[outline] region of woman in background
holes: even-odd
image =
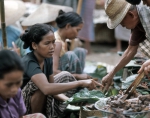
[[[58,25],[58,30],[54,33],[55,35],[55,40],[56,38],[55,45],[56,45],[53,57],[53,70],[55,74],[56,74],[62,71],[67,71],[71,73],[77,80],[86,79],[92,78],[86,74],[83,74],[83,70],[85,65],[85,59],[87,52],[88,51],[82,48],[76,48],[72,51],[70,51],[68,50],[68,46],[66,41],[69,39],[70,40],[74,40],[77,36],[79,31],[82,29],[83,25],[83,21],[81,17],[76,13],[74,12],[70,12],[66,13],[61,10],[60,9],[59,15],[56,19],[57,27]]]

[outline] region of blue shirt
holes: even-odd
[[[21,31],[17,28],[13,26],[7,26],[6,29],[7,41],[7,45],[8,47],[12,47],[12,42],[14,42],[20,37],[21,33]],[[2,45],[2,31],[0,28],[0,41]]]

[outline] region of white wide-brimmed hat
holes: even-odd
[[[19,0],[4,0],[5,14],[5,20],[6,26],[8,26],[12,24],[13,24],[22,17],[25,12],[26,8],[24,4],[25,3]],[[0,18],[0,23],[1,23],[1,19]],[[0,29],[1,27],[1,26],[0,24]]]
[[[22,25],[23,26],[31,26],[37,23],[48,23],[54,21],[55,21],[56,17],[58,16],[59,10],[63,10],[65,12],[69,12],[74,10],[70,7],[57,5],[48,4],[44,3],[42,4],[41,4],[37,10],[31,14],[25,19],[23,20]]]
[[[107,0],[105,4],[105,11],[108,16],[107,24],[108,28],[113,29],[118,26],[126,15],[129,10],[131,6],[131,4],[130,4],[124,0]]]

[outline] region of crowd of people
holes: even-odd
[[[150,0],[142,0],[144,1],[136,0],[107,0],[105,4],[105,10],[108,17],[107,25],[111,30],[119,25],[119,24],[128,29],[131,29],[131,36],[129,40],[129,45],[118,64],[114,68],[111,72],[102,79],[102,84],[96,81],[90,76],[88,74],[84,74],[83,71],[85,64],[85,58],[88,50],[80,47],[70,50],[68,40],[73,40],[77,37],[83,35],[82,29],[87,29],[89,25],[90,29],[91,29],[93,24],[89,24],[80,15],[73,11],[72,7],[52,5],[51,0],[47,0],[50,4],[44,3],[40,6],[22,22],[22,25],[26,26],[25,33],[17,29],[7,20],[6,21],[7,28],[6,29],[8,37],[7,36],[8,47],[12,47],[14,51],[6,50],[1,50],[0,53],[0,111],[0,117],[5,118],[58,118],[65,111],[67,104],[62,103],[70,98],[70,97],[81,89],[85,87],[90,90],[95,89],[99,86],[106,90],[112,84],[114,74],[125,66],[135,55],[139,47],[144,54],[150,57],[149,41],[150,39],[150,22],[149,18],[150,14]],[[150,72],[150,60],[147,60],[142,66],[138,73],[144,72],[148,76]],[[23,14],[24,7],[21,1],[14,1],[14,3],[22,8],[22,12],[17,9],[18,14]],[[87,34],[92,30],[89,30],[85,34],[85,39],[90,39],[91,34]],[[91,3],[88,5],[93,8]],[[50,14],[50,17],[45,15]],[[8,1],[6,0],[6,6]],[[87,16],[84,14],[86,19]]]

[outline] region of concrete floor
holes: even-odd
[[[108,63],[106,64],[114,65],[119,61],[121,57],[117,54],[117,51],[116,53],[114,52],[109,51],[113,48],[114,48],[114,46],[106,44],[92,44],[91,47],[91,53],[87,55],[86,60],[86,61],[99,62]]]

